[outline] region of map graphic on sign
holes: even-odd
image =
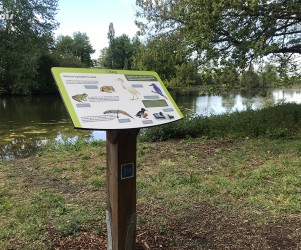
[[[172,122],[184,117],[160,79],[157,73],[148,71],[107,70],[103,69],[65,68],[58,68],[54,67],[52,72],[66,107],[70,115],[75,128],[99,130],[141,128],[155,126]]]

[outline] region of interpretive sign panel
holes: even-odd
[[[62,97],[76,129],[77,128],[100,130],[141,128],[160,125],[178,120],[184,117],[169,93],[163,84],[157,73],[148,71],[136,71],[116,70],[94,69],[72,68],[52,68],[52,72],[60,91]]]

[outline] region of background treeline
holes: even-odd
[[[6,94],[25,95],[58,92],[50,70],[52,66],[71,67],[92,67],[93,63],[91,56],[95,51],[92,46],[86,33],[74,32],[73,36],[60,36],[55,38],[53,33],[59,24],[55,19],[55,15],[57,11],[58,0],[36,1],[32,0],[26,1],[18,1],[2,0],[0,4],[4,12],[13,15],[13,19],[0,19],[0,94]]]
[[[241,2],[237,0],[231,1],[180,1],[176,0],[162,1],[141,0],[136,1],[137,9],[137,18],[136,23],[140,30],[138,35],[132,38],[125,34],[116,37],[113,23],[109,24],[107,37],[108,41],[108,47],[102,49],[98,59],[92,59],[92,54],[95,52],[86,33],[74,32],[73,36],[62,35],[55,38],[53,32],[59,25],[55,18],[58,0],[38,1],[14,1],[4,0],[0,2],[4,13],[13,14],[13,19],[0,19],[0,94],[10,94],[25,95],[57,92],[50,70],[52,66],[69,67],[89,67],[136,70],[149,70],[156,71],[168,87],[172,88],[195,85],[205,85],[226,88],[240,88],[275,87],[281,85],[300,84],[301,22],[301,2],[296,0],[289,1],[281,0],[265,1],[253,0]]]

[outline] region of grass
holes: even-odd
[[[99,226],[104,223],[100,221],[104,218],[104,207],[101,200],[96,200],[94,195],[100,188],[104,186],[105,178],[105,173],[101,170],[105,169],[105,158],[100,159],[97,155],[100,147],[104,143],[90,143],[90,144],[79,141],[77,146],[75,147],[61,143],[54,142],[44,149],[38,157],[7,161],[0,161],[0,178],[2,184],[0,194],[0,249],[43,249],[47,249],[47,232],[54,230],[60,236],[74,235],[96,221],[99,223],[94,229],[95,234],[101,233],[103,229]],[[93,154],[88,150],[92,148],[92,144],[94,148]],[[77,152],[76,157],[73,153]]]
[[[260,207],[261,213],[272,215],[281,215],[286,212],[297,215],[300,211],[299,207],[301,186],[299,179],[301,175],[300,160],[300,154],[301,142],[293,140],[278,140],[263,139],[259,140],[248,140],[229,142],[219,146],[212,151],[212,155],[202,158],[197,147],[202,145],[206,151],[206,141],[192,140],[190,144],[185,140],[179,142],[179,147],[174,142],[166,143],[165,147],[174,149],[165,153],[155,152],[164,160],[158,161],[154,167],[154,161],[142,170],[146,179],[144,188],[148,189],[161,196],[169,203],[177,203],[174,197],[180,197],[181,202],[191,207],[191,199],[197,203],[206,201],[219,206],[225,205],[233,209],[243,210],[250,216],[257,215],[256,208]],[[177,209],[178,206],[172,206],[171,209]],[[189,149],[189,157],[185,156]],[[191,194],[186,197],[186,193]]]
[[[171,127],[169,124],[155,127],[142,131],[140,138],[141,141],[162,141],[172,139],[194,138],[201,137],[210,138],[231,137],[235,138],[246,137],[266,137],[274,139],[283,138],[290,138],[299,134],[301,125],[301,105],[290,103],[259,110],[248,110],[244,112],[234,112],[229,114],[217,115],[213,115],[209,117],[199,116],[186,117],[180,121],[175,123]]]
[[[253,244],[255,249],[267,249],[281,245],[280,238],[284,242],[290,241],[281,249],[298,249],[301,245],[300,235],[298,229],[301,224],[300,214],[301,190],[301,142],[297,132],[292,136],[271,136],[265,133],[264,137],[245,136],[241,137],[236,136],[208,138],[201,137],[195,138],[176,139],[160,142],[139,142],[137,150],[137,208],[138,212],[137,239],[146,250],[147,245],[154,249],[178,249],[248,249],[249,244]],[[66,245],[71,239],[75,241],[89,236],[89,244],[106,237],[105,220],[106,198],[106,151],[104,142],[89,142],[82,138],[72,144],[66,141],[49,143],[36,157],[0,161],[0,249],[76,249]],[[267,241],[267,231],[276,238]]]

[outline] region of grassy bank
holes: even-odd
[[[139,142],[137,152],[137,192],[138,198],[137,249],[283,249],[301,249],[301,210],[300,206],[301,198],[301,143],[296,130],[288,136],[271,136],[266,132],[259,136],[243,134],[226,133],[221,129],[223,136],[191,136],[160,142]],[[105,209],[106,205],[106,152],[104,143],[79,140],[75,144],[54,142],[49,144],[36,156],[24,159],[0,161],[0,249],[106,249]]]
[[[141,141],[162,141],[170,139],[174,139],[195,138],[199,137],[208,138],[213,138],[228,137],[235,138],[250,137],[255,138],[262,137],[274,139],[283,138],[291,138],[299,136],[301,125],[301,105],[291,103],[289,104],[284,104],[260,110],[249,110],[242,112],[236,112],[220,115],[213,115],[209,117],[198,116],[186,117],[180,121],[171,125],[169,124],[162,126],[155,127],[142,131],[141,136]]]

